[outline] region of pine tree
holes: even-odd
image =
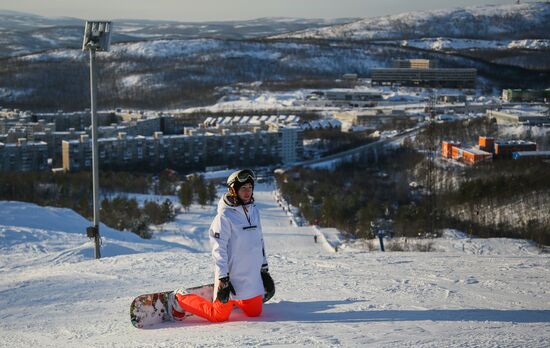
[[[143,212],[148,216],[150,221],[154,224],[157,225],[163,223],[162,213],[162,209],[161,208],[156,202],[150,201],[146,201],[144,204]]]
[[[191,184],[189,181],[185,181],[181,183],[179,192],[178,193],[179,198],[182,206],[186,211],[189,211],[189,207],[191,206],[193,199],[193,192]]]
[[[208,190],[206,183],[203,176],[194,176],[193,185],[194,188],[197,195],[197,200],[200,205],[203,206],[207,205],[209,199]]]
[[[161,210],[161,215],[163,222],[164,223],[175,220],[174,219],[176,214],[175,213],[172,202],[168,199],[167,199],[162,203]]]
[[[208,185],[208,190],[207,188],[208,194],[208,203],[209,205],[213,204],[217,197],[217,193],[216,184],[215,186],[214,182],[210,181],[210,182]]]

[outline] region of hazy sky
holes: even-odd
[[[513,4],[515,0],[504,1],[500,0],[393,0],[85,0],[1,0],[0,9],[26,12],[53,17],[64,16],[75,17],[85,19],[118,19],[123,18],[160,19],[184,21],[196,21],[249,19],[265,17],[335,18],[342,17],[370,17],[419,10],[437,9],[484,4]]]

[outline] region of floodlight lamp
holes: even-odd
[[[83,41],[82,50],[108,51],[110,45],[111,33],[112,25],[110,21],[87,21],[85,25],[85,29]]]

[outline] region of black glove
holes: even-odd
[[[274,296],[275,292],[275,287],[274,282],[268,271],[268,268],[262,268],[261,273],[261,275],[265,291],[264,302],[268,301],[270,299]]]
[[[234,295],[236,294],[235,290],[231,283],[228,276],[219,279],[219,284],[216,299],[225,304],[229,301],[230,296],[230,292]]]

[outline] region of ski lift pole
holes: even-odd
[[[99,196],[99,177],[98,172],[99,168],[98,157],[98,137],[97,133],[98,127],[96,105],[97,85],[96,80],[95,57],[95,49],[89,49],[90,57],[90,78],[91,112],[92,134],[92,158],[93,190],[93,223],[95,231],[93,238],[95,246],[94,253],[96,259],[101,258],[100,245],[99,225],[100,221]]]
[[[384,232],[383,230],[379,230],[377,234],[379,239],[381,251],[384,252],[385,252],[384,244],[383,240]]]
[[[100,221],[99,210],[99,178],[98,137],[97,102],[96,104],[97,88],[95,58],[96,51],[108,51],[110,44],[111,22],[105,21],[86,21],[82,50],[89,50],[90,58],[90,85],[91,107],[92,148],[92,165],[93,187],[93,226],[87,228],[87,236],[94,239],[95,248],[94,249],[94,255],[96,259],[101,258],[99,225]]]
[[[370,231],[373,231],[375,236],[378,236],[381,250],[383,252],[385,251],[384,246],[383,240],[384,230],[380,228],[380,222],[378,221],[371,221],[370,223],[372,230]]]

